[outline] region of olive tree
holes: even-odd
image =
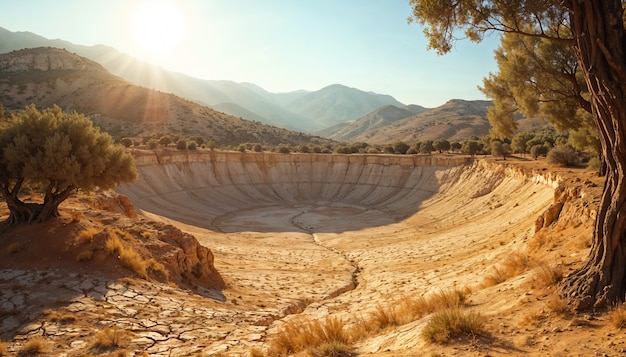
[[[66,113],[56,106],[39,111],[33,104],[20,111],[3,116],[0,121],[0,193],[5,200],[10,212],[8,220],[10,224],[41,222],[58,215],[58,206],[78,189],[91,190],[96,188],[109,189],[120,183],[133,181],[137,176],[133,157],[125,151],[123,146],[115,145],[111,136],[94,127],[90,119],[78,113]],[[40,189],[43,194],[43,203],[23,202],[20,197],[20,192],[27,186]]]
[[[610,304],[625,297],[626,289],[626,214],[626,154],[626,32],[624,28],[622,0],[535,0],[521,1],[499,0],[482,1],[466,0],[410,0],[412,11],[411,19],[425,26],[425,33],[429,40],[429,47],[443,54],[450,51],[461,30],[469,40],[480,41],[487,32],[496,31],[505,34],[513,34],[529,41],[541,40],[545,46],[553,46],[553,50],[546,49],[545,55],[563,55],[573,57],[574,75],[553,79],[565,82],[568,77],[570,93],[585,93],[570,98],[590,114],[599,135],[602,157],[607,166],[605,186],[598,210],[590,254],[584,266],[567,276],[561,284],[561,295],[569,299],[574,308],[581,309]],[[515,111],[510,102],[502,101],[502,107],[495,109],[503,113]],[[516,105],[533,107],[533,96],[518,96],[527,100]],[[540,85],[545,78],[532,75],[531,79]],[[569,115],[566,120],[576,121],[579,116]]]

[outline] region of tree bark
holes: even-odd
[[[624,299],[626,288],[625,272],[626,266],[626,92],[626,80],[625,33],[622,18],[621,0],[585,1],[570,1],[570,21],[576,44],[577,56],[585,77],[590,95],[593,115],[599,130],[602,147],[602,154],[606,163],[606,179],[602,197],[598,210],[590,255],[585,265],[565,278],[561,285],[561,295],[569,299],[575,309],[580,310],[607,305]]]

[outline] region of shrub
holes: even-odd
[[[115,328],[106,327],[95,334],[93,346],[95,348],[108,349],[122,347],[126,347],[130,340],[130,333],[127,331]]]
[[[560,166],[569,167],[574,166],[579,163],[579,158],[575,151],[569,146],[565,145],[556,145],[553,149],[549,151],[547,155],[547,159],[548,163]]]
[[[345,346],[348,342],[348,335],[344,328],[344,321],[340,318],[335,318],[328,316],[324,321],[316,320],[309,320],[302,322],[296,322],[292,321],[286,324],[284,328],[278,333],[270,343],[270,355],[283,355],[308,350],[314,351],[322,348],[327,349],[329,345],[333,345],[337,346],[341,345]]]
[[[421,336],[428,342],[442,343],[454,338],[466,335],[468,336],[481,335],[485,333],[484,327],[485,321],[484,317],[477,313],[472,311],[466,311],[459,308],[453,308],[434,313],[422,331]]]
[[[534,274],[534,281],[541,287],[548,287],[553,285],[559,282],[563,278],[563,273],[560,267],[556,266],[550,266],[546,264],[542,264],[535,269]]]
[[[609,311],[609,319],[613,327],[617,329],[621,329],[626,326],[626,305],[622,303],[613,307]]]
[[[195,141],[191,141],[191,143],[190,141],[187,147],[188,150],[197,150],[197,143]]]
[[[591,171],[600,172],[601,167],[601,163],[600,159],[596,156],[590,158],[587,164],[587,169]]]
[[[243,152],[241,153],[246,152],[247,148],[245,144],[239,144],[238,148],[237,146],[237,151],[241,152]]]
[[[147,143],[147,144],[150,149],[156,149],[158,146],[158,141],[157,141],[154,139],[150,139]]]
[[[46,352],[47,344],[45,339],[41,336],[37,336],[30,339],[23,345],[21,351],[20,349],[19,355],[34,355]]]
[[[186,150],[187,148],[187,144],[186,140],[182,139],[178,140],[176,145],[176,149],[181,150]]]

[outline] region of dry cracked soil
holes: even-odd
[[[0,227],[0,240],[4,240],[0,265],[0,335],[6,355],[27,355],[29,343],[41,336],[39,355],[153,355],[157,356],[206,355],[240,356],[268,354],[272,339],[291,322],[339,317],[348,328],[381,308],[392,309],[408,297],[430,296],[445,290],[464,291],[467,309],[479,313],[485,320],[484,334],[437,343],[428,342],[420,335],[430,316],[385,328],[355,340],[347,347],[351,356],[497,356],[501,355],[572,356],[611,356],[626,353],[624,332],[612,325],[607,311],[572,313],[555,308],[554,288],[538,282],[539,272],[549,266],[566,274],[579,266],[587,255],[602,180],[586,170],[550,168],[543,162],[520,158],[501,161],[446,155],[421,156],[280,154],[220,152],[185,153],[144,151],[135,153],[139,179],[116,190],[131,199],[138,217],[98,211],[85,204],[90,198],[74,198],[62,206],[62,217],[51,223],[29,228]],[[50,238],[76,234],[70,228],[78,221],[96,222],[103,227],[163,222],[191,234],[213,252],[215,266],[225,283],[224,288],[185,287],[137,278],[121,267],[78,261],[72,254],[51,256]],[[103,332],[119,343],[103,346]],[[511,264],[512,256],[530,263]]]

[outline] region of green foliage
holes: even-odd
[[[577,154],[571,146],[563,145],[558,145],[548,152],[547,157],[547,161],[552,164],[561,166],[568,167],[574,166],[578,164],[580,160]]]
[[[394,153],[399,154],[406,154],[406,153],[410,147],[409,145],[404,142],[400,141],[393,143],[393,147]]]
[[[67,198],[73,190],[80,189],[88,191],[96,188],[109,189],[120,183],[134,180],[136,176],[133,157],[125,152],[123,146],[115,145],[110,135],[100,132],[87,117],[77,113],[64,113],[57,105],[39,112],[33,104],[18,112],[12,113],[4,119],[0,132],[0,187],[11,212],[10,222],[17,223],[24,221],[43,220],[55,215],[58,204]],[[17,198],[23,184],[41,188],[45,195],[43,205],[26,205]]]
[[[132,139],[125,137],[120,140],[120,144],[121,144],[127,148],[133,145],[133,143]]]
[[[431,140],[427,140],[423,142],[422,142],[419,147],[419,152],[425,154],[429,154],[433,151],[435,151],[435,147],[433,145],[433,141]]]
[[[441,153],[444,151],[448,151],[451,149],[451,145],[449,141],[445,139],[438,139],[433,142],[433,146],[435,150],[437,150]]]
[[[186,150],[187,148],[187,141],[183,139],[181,139],[177,141],[176,148],[179,150]]]
[[[462,147],[461,149],[463,153],[473,156],[481,150],[483,146],[484,145],[477,140],[467,140],[463,142]]]
[[[291,152],[291,150],[289,146],[285,144],[281,144],[276,147],[276,152],[286,154]]]
[[[160,138],[158,142],[159,142],[159,144],[163,146],[167,146],[172,143],[172,138],[168,137],[170,136],[165,135]]]

